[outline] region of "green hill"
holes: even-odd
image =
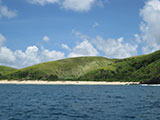
[[[87,73],[95,69],[106,66],[113,63],[115,61],[102,57],[79,57],[75,58],[72,58],[66,59],[50,62],[43,63],[32,66],[22,69],[18,70],[8,74],[3,75],[3,79],[25,79],[36,80],[34,79],[43,80],[55,80],[59,79],[64,80],[73,80],[78,78],[86,73]]]
[[[118,60],[118,62],[115,62],[115,63],[105,67],[102,67],[96,70],[91,71],[87,73],[79,78],[81,80],[93,80],[110,81],[134,81],[141,82],[148,81],[154,79],[159,79],[160,77],[160,51],[157,51],[153,53],[152,54],[139,56],[129,58],[125,59]]]
[[[84,57],[70,58],[56,61],[43,63],[35,65],[25,68],[17,70],[3,66],[2,68],[0,66],[0,71],[1,75],[0,79],[7,79],[24,80],[22,79],[29,80],[72,80],[103,81],[133,81],[145,83],[160,83],[160,50],[151,54],[139,56],[132,57],[124,59],[109,59],[102,57]],[[5,69],[1,69],[3,68],[7,68]]]
[[[17,69],[9,67],[3,66],[0,65],[0,76],[1,76],[10,72],[12,72],[16,70],[17,70]]]

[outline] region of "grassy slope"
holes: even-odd
[[[160,51],[157,51],[153,53],[152,54],[140,56],[134,57],[129,58],[120,60],[116,63],[113,64],[106,67],[102,67],[98,69],[87,73],[79,78],[79,79],[84,80],[93,80],[118,81],[146,81],[151,79],[155,77],[158,78],[160,78]]]
[[[10,72],[12,72],[16,70],[17,70],[17,69],[9,67],[3,66],[0,65],[0,76]]]
[[[57,61],[43,63],[32,66],[22,69],[21,69],[5,75],[5,78],[8,79],[39,79],[46,80],[53,79],[57,79],[57,77],[60,79],[76,79],[86,73],[90,72],[91,70],[98,69],[98,68],[106,66],[113,63],[114,60],[112,60],[102,57],[80,57],[76,58],[73,58],[65,59]]]

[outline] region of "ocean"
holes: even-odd
[[[127,85],[10,85],[0,84],[0,120],[160,120],[160,87],[156,86]]]

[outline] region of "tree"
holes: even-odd
[[[51,74],[51,76],[50,74],[47,80],[58,80],[59,79],[57,75],[55,75]]]

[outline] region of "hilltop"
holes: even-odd
[[[7,69],[3,71],[4,70],[0,68],[0,73],[3,73],[0,78],[2,79],[27,80],[47,80],[51,81],[60,80],[66,80],[95,81],[109,81],[107,82],[116,81],[131,82],[152,83],[160,83],[160,72],[159,74],[160,68],[160,50],[153,53],[146,55],[137,56],[124,59],[108,59],[104,57],[81,57],[71,58],[55,61],[42,63],[28,67],[21,69],[15,70],[17,69],[5,67],[3,66],[2,68],[8,68],[8,71]]]

